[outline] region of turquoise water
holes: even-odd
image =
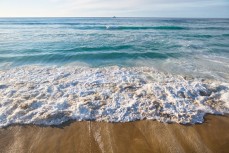
[[[229,19],[177,19],[155,18],[62,18],[0,18],[0,68],[7,68],[24,65],[38,64],[51,65],[63,65],[73,63],[98,67],[118,65],[119,66],[152,66],[171,73],[193,74],[202,75],[227,80],[228,76],[224,73],[229,71]]]
[[[74,120],[78,121],[87,120],[113,122],[126,122],[147,119],[163,122],[174,122],[184,124],[204,123],[204,114],[222,114],[229,113],[229,19],[177,19],[155,18],[0,18],[0,127],[16,124],[27,124],[58,125],[69,120]]]
[[[60,65],[75,62],[81,62],[93,66],[98,66],[117,65],[122,66],[153,65],[162,68],[162,65],[168,63],[177,61],[180,62],[180,67],[176,64],[172,63],[176,68],[174,69],[180,69],[184,66],[191,71],[198,70],[200,66],[196,63],[203,59],[209,64],[218,67],[219,62],[222,62],[222,71],[225,71],[225,66],[229,64],[229,19],[177,19],[155,18],[0,18],[0,63],[1,67],[33,64],[49,64]]]

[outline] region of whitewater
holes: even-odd
[[[167,123],[194,124],[203,123],[205,114],[225,115],[229,113],[229,47],[228,43],[229,33],[229,19],[179,19],[157,18],[29,18],[0,18],[0,127],[18,124],[53,125],[59,125],[68,121],[128,122],[142,120],[155,120]]]
[[[229,112],[229,84],[210,80],[202,80],[161,73],[151,68],[143,67],[130,68],[114,67],[99,68],[79,67],[53,67],[31,66],[26,66],[13,69],[6,71],[0,73],[0,99],[1,103],[0,108],[0,126],[6,126],[12,124],[31,124],[58,125],[69,120],[73,120],[80,121],[84,120],[114,122],[126,122],[147,119],[152,119],[164,122],[173,122],[185,124],[203,123],[205,113],[216,114],[223,114]]]

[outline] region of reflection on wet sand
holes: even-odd
[[[229,127],[229,116],[216,116],[208,115],[206,118],[206,122],[202,124],[194,125],[166,124],[155,121],[139,121],[127,123],[115,123],[93,122],[77,122],[67,123],[64,125],[56,127],[42,127],[30,125],[26,126],[10,126],[0,130],[0,144],[1,152],[24,152],[61,152],[104,153],[146,153],[187,152],[197,152],[202,153],[209,152],[226,153],[229,149],[229,135],[228,131]]]

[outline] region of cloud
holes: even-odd
[[[0,1],[0,16],[50,16],[114,16],[112,15],[121,16],[159,16],[190,17],[203,17],[203,13],[205,17],[229,17],[229,0],[165,0],[38,0],[20,0],[20,4],[17,0],[8,0],[6,1]],[[209,10],[213,11],[215,12],[209,12]],[[208,13],[207,15],[206,10]]]

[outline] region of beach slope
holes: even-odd
[[[61,126],[55,127],[43,127],[30,125],[22,126],[20,125],[10,126],[6,128],[0,129],[0,144],[1,152],[5,153],[16,152],[18,153],[23,152],[58,152],[101,153],[156,153],[179,152],[220,153],[225,153],[229,151],[229,135],[228,131],[229,127],[229,116],[215,116],[209,115],[205,118],[206,122],[202,124],[194,125],[167,124],[149,120],[126,123],[115,123],[93,122],[86,121],[82,122],[75,122],[67,123]]]

